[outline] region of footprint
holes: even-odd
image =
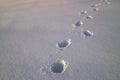
[[[68,63],[64,60],[63,59],[56,62],[51,65],[51,72],[56,74],[59,73],[63,73],[66,69],[68,67]]]

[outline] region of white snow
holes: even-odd
[[[120,18],[120,0],[114,0],[110,1],[111,5],[105,5],[103,1],[99,0],[1,0],[0,3],[0,80],[120,80],[120,48]],[[70,24],[75,24],[74,22],[83,20],[84,21],[83,30],[89,30],[88,33],[93,34],[90,32],[94,32],[94,37],[83,39],[80,36],[82,35],[75,36],[75,33],[67,33],[74,27]],[[54,75],[51,71],[51,65],[57,61],[60,57],[60,63],[64,64],[64,69],[62,73]],[[56,54],[56,48],[55,44],[57,44],[61,40],[67,40],[70,46],[62,51],[61,54]],[[86,15],[76,15],[81,11],[85,10],[87,11],[87,15],[91,15],[95,18],[86,21]],[[100,2],[102,4],[98,7],[101,11],[96,12],[92,9],[97,7],[91,7],[92,4],[96,4]],[[75,29],[76,32],[80,33],[81,26]],[[72,43],[68,39],[72,39]],[[65,63],[68,61],[69,65]]]

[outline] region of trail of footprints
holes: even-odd
[[[69,64],[68,62],[63,59],[60,59],[56,61],[48,67],[44,67],[40,68],[40,72],[43,73],[48,73],[49,72],[55,74],[59,73],[63,73],[67,68]],[[84,24],[83,20],[81,20],[77,21],[77,22],[72,24],[72,26],[71,33],[74,34],[75,30],[79,28],[80,29],[81,37],[82,38],[86,38],[91,37],[95,34],[93,32],[89,30],[85,30],[83,24],[84,26]],[[72,43],[72,39],[70,38],[68,39],[66,39],[57,43],[56,44],[57,51],[55,52],[60,54],[64,49],[65,49],[69,48]],[[96,4],[92,5],[91,6],[92,11],[99,11],[99,8],[98,7],[103,5],[107,5],[110,4],[110,1],[106,0],[102,0],[101,2]],[[87,19],[94,19],[94,17],[87,13],[89,12],[85,10],[86,11],[82,11],[81,10],[80,15],[85,15],[83,16]]]

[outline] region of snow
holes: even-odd
[[[99,3],[99,0],[42,0],[26,0],[28,1],[22,0],[19,1],[15,0],[5,0],[0,2],[0,80],[120,80],[120,48],[120,34],[119,36],[120,30],[120,10],[119,6],[120,0],[114,0],[110,1],[110,5],[106,5],[102,3],[99,7],[100,11],[96,13],[91,6],[91,4],[95,4]],[[77,36],[73,33],[69,33],[72,28],[72,24],[79,20],[83,20],[84,24],[84,30],[90,30],[94,32],[94,37],[83,39],[81,37],[79,28],[75,31],[79,33]],[[54,75],[51,71],[51,64],[55,63],[57,59],[61,59],[70,63],[67,67],[64,72]],[[56,45],[59,41],[68,39],[68,38],[72,39],[72,44],[66,49],[59,54],[56,54]],[[82,11],[87,9],[87,13],[95,18],[89,20],[83,19],[87,15],[77,15],[79,11]]]

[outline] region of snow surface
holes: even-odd
[[[120,80],[120,23],[120,0],[111,0],[111,4],[107,5],[102,2],[102,0],[45,0],[2,0],[0,3],[0,80]],[[76,30],[77,34],[75,33],[70,33],[72,28],[72,24],[79,20],[84,20],[84,29],[93,30],[94,36],[90,38],[82,39],[79,31],[80,29]],[[50,70],[51,65],[59,59],[63,59],[69,63],[69,64],[64,73],[58,74],[53,74]],[[72,38],[72,43],[70,47],[66,49],[59,54],[56,54],[56,43],[63,40],[67,39]],[[86,10],[88,15],[92,15],[95,19],[88,20],[84,17],[87,15],[80,15],[79,12]],[[103,3],[99,7],[99,11],[97,12],[93,11],[92,5],[99,3]]]

